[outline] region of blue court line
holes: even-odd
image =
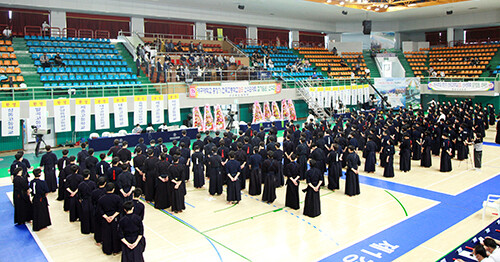
[[[196,207],[186,202],[184,203],[186,204],[194,208]]]
[[[500,147],[500,144],[489,142],[483,142],[483,145],[492,146]]]
[[[325,258],[321,261],[342,261],[345,257],[354,255],[359,257],[363,256],[374,261],[392,261],[408,252],[476,212],[482,208],[481,203],[486,199],[488,194],[499,194],[500,175],[498,175],[458,195],[444,198],[443,202],[428,209],[393,226],[361,241],[356,243]],[[386,240],[389,244],[400,246],[390,253],[383,253],[369,245],[374,243],[378,244]],[[371,256],[361,250],[376,253],[380,253],[380,257]]]
[[[25,261],[28,257],[25,255],[29,254],[29,260],[32,261],[43,262],[48,261],[26,226],[27,225],[16,226],[14,223],[14,207],[5,193],[12,191],[12,186],[4,186],[0,188],[0,243],[2,243],[0,246],[1,261]]]

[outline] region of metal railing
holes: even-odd
[[[160,71],[160,74],[164,76],[165,80],[165,73],[168,73],[166,78],[170,83],[181,82],[185,82],[189,83],[193,82],[228,81],[243,81],[266,80],[273,79],[271,72],[263,70],[248,69],[232,70],[204,69],[206,70],[199,74],[198,73],[197,69],[190,70],[188,77],[186,77],[183,69],[177,69],[177,71],[171,70],[166,71],[164,70]],[[153,76],[149,78],[155,81],[158,73],[155,70]]]

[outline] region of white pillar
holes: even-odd
[[[299,31],[294,30],[289,32],[289,48],[293,48],[293,42],[298,42],[299,40]]]
[[[395,48],[396,50],[401,49],[401,33],[397,32],[395,34]]]
[[[246,35],[248,39],[258,39],[258,31],[257,27],[253,26],[248,26],[250,27],[247,27]]]
[[[51,10],[50,12],[49,21],[46,22],[52,27],[56,27],[60,29],[62,34],[62,30],[67,27],[66,22],[66,12],[62,11],[57,11]],[[56,31],[52,31],[53,36],[57,36],[59,35],[55,35]]]
[[[195,26],[194,38],[200,40],[206,39],[206,29],[207,31],[206,23],[204,22],[197,22],[196,21]],[[216,32],[214,32],[214,37],[216,34]]]
[[[141,35],[145,33],[144,24],[144,18],[140,17],[131,17],[130,27],[130,31],[133,32],[135,32]]]
[[[329,49],[331,49],[334,47],[330,48],[329,46],[331,41],[332,42],[341,42],[341,36],[343,36],[339,33],[327,33],[325,37],[325,47]]]
[[[464,39],[464,29],[462,28],[456,28],[454,31],[454,40],[457,41],[463,41]]]
[[[454,28],[447,28],[447,41],[452,48],[453,45],[454,44],[449,42],[454,41]]]

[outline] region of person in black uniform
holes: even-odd
[[[68,153],[70,152],[66,149],[65,148],[62,152],[63,156],[57,161],[57,165],[59,173],[58,176],[59,180],[58,181],[58,197],[56,200],[60,201],[64,200],[65,191],[64,188],[65,180],[65,176],[64,169],[68,166],[70,162],[68,158]]]
[[[120,161],[124,164],[129,164],[132,158],[131,155],[132,157],[131,151],[126,147],[128,147],[128,143],[129,142],[125,141],[122,143],[122,147],[117,153],[117,155]]]
[[[145,176],[145,199],[148,203],[154,200],[155,192],[155,183],[158,176],[157,163],[158,165],[159,159],[159,158],[154,155],[154,149],[150,148],[147,150],[148,156],[149,157],[145,160],[144,165],[144,170],[143,170],[146,175]]]
[[[340,161],[341,154],[339,151],[339,146],[336,142],[333,145],[333,150],[329,153],[327,157],[328,171],[328,189],[333,190],[340,189],[340,185],[339,180],[342,175],[342,168],[341,159]]]
[[[51,146],[46,144],[45,148],[47,152],[43,155],[41,160],[40,163],[40,168],[43,169],[45,176],[45,182],[46,182],[50,192],[55,192],[57,189],[57,181],[55,172],[56,172],[55,168],[58,160],[56,155],[51,151]]]
[[[317,163],[314,159],[310,159],[309,163],[311,167],[306,173],[307,188],[304,190],[306,193],[304,204],[304,210],[303,214],[310,217],[315,217],[321,215],[320,198],[320,187],[322,184],[322,180],[323,174],[321,170],[317,167]]]
[[[70,166],[71,170],[71,174],[66,177],[66,192],[67,190],[66,196],[68,205],[69,213],[69,221],[74,222],[79,219],[81,211],[81,204],[78,198],[78,188],[79,184],[83,181],[83,177],[79,173],[79,169],[77,165]]]
[[[28,181],[23,175],[23,170],[20,166],[15,169],[11,171],[14,175],[13,182],[13,192],[14,214],[14,220],[15,224],[20,225],[25,224],[33,219],[33,206],[29,195],[31,190],[29,186]]]
[[[405,133],[404,136],[403,140],[400,146],[400,170],[404,172],[407,172],[411,170],[411,142],[410,137],[408,133]]]
[[[417,122],[414,127],[412,133],[412,150],[411,148],[412,154],[412,160],[421,160],[421,151],[422,153],[421,147],[422,143],[421,139],[422,135],[420,129],[420,124]]]
[[[115,139],[114,142],[114,146],[112,146],[109,150],[107,154],[107,156],[112,156],[112,158],[116,157],[118,152],[121,148],[119,145],[120,141],[117,139]]]
[[[144,220],[145,208],[144,204],[140,202],[140,198],[143,193],[141,189],[142,188],[136,188],[133,193],[133,199],[132,201],[134,205],[134,214],[138,215],[141,219],[142,220]]]
[[[97,180],[97,176],[96,167],[99,161],[94,155],[94,150],[95,149],[91,148],[88,150],[89,156],[85,159],[85,163],[86,169],[88,169],[90,172],[90,180],[94,181],[95,183]]]
[[[286,195],[285,206],[296,210],[300,208],[299,199],[299,191],[300,177],[297,163],[296,162],[297,157],[294,153],[290,157],[291,162],[286,165],[284,169],[284,174],[287,178],[286,185],[287,186],[286,191]]]
[[[459,160],[463,160],[468,158],[468,154],[467,150],[469,135],[462,125],[460,125],[458,135],[456,139],[455,147],[457,151],[457,159]]]
[[[366,159],[365,164],[364,171],[370,173],[375,173],[376,157],[377,146],[372,135],[370,135],[366,144],[363,152],[364,156]]]
[[[298,156],[299,174],[300,174],[301,180],[305,179],[305,173],[307,170],[307,162],[309,149],[306,143],[306,141],[305,137],[301,137],[300,140],[300,144],[296,147],[296,152]]]
[[[160,160],[157,165],[158,175],[158,180],[154,183],[156,184],[155,189],[155,202],[154,207],[157,209],[165,209],[171,207],[171,198],[172,190],[171,184],[169,180],[169,176],[168,171],[170,164],[167,160],[166,154],[161,152],[160,156]]]
[[[358,168],[361,163],[358,155],[354,152],[355,148],[352,146],[348,146],[347,150],[348,154],[346,157],[346,164],[347,168],[346,173],[346,181],[345,194],[351,196],[357,195],[360,194],[359,177],[359,173]]]
[[[107,181],[115,183],[118,178],[119,174],[123,171],[121,167],[120,166],[120,161],[119,157],[115,157],[112,159],[111,166],[106,172]]]
[[[214,148],[212,148],[212,155],[208,157],[207,164],[207,173],[209,177],[209,194],[213,196],[213,195],[217,194],[218,195],[222,194],[223,190],[222,186],[223,184],[223,180],[221,172],[222,164],[222,158],[217,154],[217,150],[214,146]]]
[[[181,212],[185,209],[185,204],[184,200],[186,192],[185,185],[185,180],[184,173],[185,169],[179,162],[179,156],[174,154],[173,159],[173,163],[169,166],[168,171],[168,175],[173,188],[172,191],[172,195],[171,202],[172,212],[176,213]]]
[[[125,214],[120,220],[118,224],[118,235],[121,241],[122,258],[121,261],[124,262],[144,262],[143,253],[145,249],[146,243],[144,236],[144,229],[143,225],[142,220],[139,216],[135,214],[135,207],[133,202],[129,201],[123,204],[123,208],[125,212]]]
[[[241,199],[241,186],[239,178],[241,171],[242,171],[240,162],[235,159],[235,154],[232,150],[229,154],[229,160],[224,164],[226,171],[228,179],[227,180],[227,199],[228,203],[238,204]]]
[[[268,150],[268,159],[265,160],[262,165],[262,171],[264,183],[264,188],[262,196],[262,201],[269,203],[273,203],[276,198],[276,192],[277,176],[279,169],[277,163],[273,158],[274,152]]]
[[[102,241],[102,237],[101,222],[102,218],[100,213],[99,213],[97,209],[98,207],[98,201],[106,192],[106,177],[102,176],[98,178],[97,185],[99,187],[92,191],[91,196],[91,198],[92,204],[94,208],[93,213],[94,215],[92,219],[93,219],[94,231],[94,239],[99,246]]]
[[[99,161],[96,165],[96,174],[98,178],[102,176],[105,176],[107,171],[110,167],[110,164],[104,160],[106,159],[106,155],[105,153],[101,153],[100,156],[100,163]]]
[[[245,151],[243,149],[243,143],[238,141],[237,146],[237,150],[235,153],[235,160],[239,162],[244,168],[246,165],[247,160],[250,155]],[[239,176],[241,189],[245,189],[246,185],[247,172],[248,168],[246,167],[241,171]],[[228,178],[226,173],[226,169],[223,169],[222,173],[223,177],[224,184],[226,184]]]
[[[384,168],[384,171],[383,176],[386,177],[394,177],[394,159],[395,149],[394,147],[395,141],[391,139],[390,141],[389,139],[389,144],[388,146],[384,148],[385,152],[386,160],[386,164]]]
[[[316,164],[316,168],[319,169],[322,173],[323,175],[326,171],[326,165],[325,163],[327,155],[325,153],[322,148],[317,145],[316,143],[312,143],[311,147],[311,151],[310,158],[311,159],[315,160]],[[324,174],[321,178],[322,184],[324,184]]]
[[[451,172],[452,170],[451,156],[452,154],[451,141],[449,140],[449,136],[447,133],[443,133],[442,138],[442,149],[441,153],[440,170],[442,172]]]
[[[194,152],[191,156],[191,161],[193,164],[193,169],[192,167],[193,175],[193,179],[194,187],[197,188],[202,188],[205,183],[204,169],[205,157],[201,151],[201,149],[199,145],[195,145],[194,148],[195,154]]]
[[[134,174],[136,182],[136,188],[140,188],[143,193],[144,191],[144,183],[145,179],[144,164],[147,158],[147,157],[141,147],[137,147],[136,150],[137,155],[133,158]]]
[[[81,234],[88,234],[94,232],[94,219],[95,213],[94,215],[95,208],[92,202],[92,193],[97,187],[94,181],[90,180],[91,175],[89,170],[86,169],[82,172],[84,180],[78,185],[78,197],[81,204],[80,222],[81,230]]]
[[[120,252],[121,248],[120,242],[118,234],[118,217],[120,214],[122,203],[121,199],[118,195],[114,193],[115,189],[115,185],[111,182],[106,184],[106,193],[98,199],[97,207],[98,213],[101,218],[100,223],[102,235],[102,248],[103,252],[107,255],[116,254]]]
[[[23,154],[19,153],[18,152],[15,156],[15,159],[11,165],[9,170],[11,171],[11,179],[13,179],[16,174],[13,173],[13,172],[17,167],[21,167],[23,170],[23,177],[28,178],[28,168],[26,164],[24,161]]]
[[[86,165],[85,160],[89,155],[88,151],[86,149],[87,144],[84,142],[79,146],[81,146],[81,150],[77,155],[77,162],[81,170],[82,170],[86,169]]]
[[[140,137],[138,141],[138,143],[135,148],[134,150],[134,154],[138,154],[138,149],[140,148],[142,153],[145,153],[147,149],[147,145],[144,144],[144,138]]]
[[[46,197],[49,192],[49,189],[47,185],[44,181],[40,179],[41,174],[42,170],[38,168],[33,170],[33,174],[35,178],[30,182],[31,193],[33,196],[33,231],[38,231],[51,225],[51,221],[48,206],[48,201]]]
[[[187,181],[189,181],[189,173],[190,173],[189,169],[191,162],[191,151],[189,147],[189,144],[185,144],[187,143],[181,141],[180,144],[180,154],[181,156],[184,160],[184,162],[183,162],[185,170],[184,169],[185,179]]]
[[[497,120],[496,129],[496,132],[495,143],[500,144],[500,114],[497,118],[498,122]]]
[[[120,173],[116,182],[117,190],[119,190],[119,194],[122,198],[123,202],[132,200],[133,195],[132,197],[133,192],[135,189],[136,182],[135,178],[131,172],[130,171],[130,165],[125,163],[121,165],[122,172]]]
[[[249,195],[260,195],[262,190],[262,175],[261,170],[262,162],[262,157],[259,153],[259,147],[257,146],[253,148],[254,152],[254,154],[250,156],[248,162],[250,171],[249,188]]]
[[[427,131],[425,132],[424,133],[424,137],[422,145],[422,151],[421,166],[424,167],[431,167],[432,163],[432,150],[431,152],[432,146],[432,141],[430,135],[432,134],[431,133]]]

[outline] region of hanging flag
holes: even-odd
[[[170,123],[179,122],[181,121],[180,106],[179,98],[179,94],[169,94],[168,97],[168,115],[169,121]]]
[[[370,89],[369,85],[365,85],[363,89],[364,91],[364,101],[365,103],[369,101]]]
[[[263,103],[264,107],[264,117],[265,121],[270,121],[270,119],[272,115],[270,108],[269,102],[265,102]]]
[[[292,120],[297,121],[297,117],[294,105],[292,100],[290,99],[288,99],[288,103],[290,114],[290,120]]]
[[[2,132],[2,136],[20,136],[20,101],[2,101],[2,126],[1,124]]]
[[[134,96],[134,125],[138,124],[142,125],[146,125],[147,123],[147,96]]]
[[[318,103],[321,108],[324,108],[325,106],[324,97],[325,99],[324,87],[318,87],[317,89]]]
[[[53,100],[54,120],[55,133],[63,132],[66,132],[71,131],[71,116],[70,112],[69,99],[57,99]]]
[[[284,98],[281,102],[281,109],[283,120],[288,120],[290,119],[290,115],[288,103]]]
[[[90,131],[91,129],[91,125],[90,120],[91,122],[90,111],[91,113],[90,107],[91,103],[90,99],[86,98],[81,98],[83,99],[75,99],[75,131],[78,132]]]
[[[42,129],[47,129],[47,117],[46,100],[33,100],[29,102],[29,120],[31,125],[35,125],[37,128]]]
[[[329,108],[331,107],[332,103],[332,87],[326,87],[325,90],[325,103],[324,107]]]
[[[198,128],[199,131],[203,131],[204,129],[204,123],[202,115],[200,110],[199,107],[195,107],[192,109],[193,121],[193,127]]]
[[[164,119],[164,96],[162,95],[154,95],[152,96],[151,97],[151,106],[152,124],[162,124],[165,122]]]
[[[116,97],[113,99],[114,113],[114,118],[115,128],[123,127],[127,127],[129,125],[128,120],[127,99],[126,97]]]
[[[281,114],[280,110],[276,101],[273,101],[272,104],[272,114],[275,120],[283,120],[283,118]]]
[[[214,126],[212,114],[209,105],[205,105],[204,110],[204,121],[205,125],[204,127],[204,131],[210,131],[214,130]]]
[[[225,120],[224,115],[222,112],[220,105],[215,105],[214,109],[215,119],[215,130],[224,130],[225,128]]]
[[[110,128],[109,103],[109,99],[107,98],[96,98],[95,100],[94,98],[95,124],[95,129],[97,130],[108,129]]]
[[[254,102],[253,109],[253,119],[252,123],[259,123],[264,121],[264,117],[262,112],[261,110],[260,103],[258,102]]]

